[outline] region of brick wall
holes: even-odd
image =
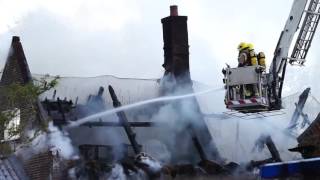
[[[58,150],[47,150],[47,151],[34,155],[28,160],[24,162],[24,168],[29,178],[33,180],[48,180],[46,179],[55,180],[60,180],[67,179],[67,161],[63,160],[60,156]]]
[[[49,175],[52,167],[53,161],[53,157],[51,153],[52,152],[45,152],[35,155],[24,164],[24,167],[28,176],[33,180],[45,180],[49,178]]]

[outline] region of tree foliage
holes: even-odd
[[[36,105],[39,95],[52,88],[56,86],[58,82],[59,76],[52,78],[48,75],[47,75],[42,78],[38,80],[34,80],[33,82],[24,85],[18,84],[13,84],[0,88],[0,93],[2,97],[2,101],[4,101],[0,103],[5,105],[5,111],[0,111],[0,132],[3,136],[5,129],[10,138],[18,135],[22,132],[26,125],[26,122],[20,121],[19,126],[9,126],[10,121],[16,117],[20,112],[20,108],[25,106],[29,107],[28,110],[30,115],[35,115],[36,111]]]

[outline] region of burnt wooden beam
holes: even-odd
[[[61,113],[63,122],[66,122],[65,113],[63,107],[62,109],[62,104],[60,98],[57,99],[58,107],[58,111]],[[65,99],[64,101],[66,101]]]
[[[189,125],[188,130],[190,134],[194,145],[198,153],[201,160],[201,161],[205,161],[208,160],[207,156],[203,149],[203,148],[200,143],[198,138],[195,133],[191,125]]]
[[[267,148],[268,148],[271,154],[273,159],[277,162],[282,162],[279,152],[276,147],[271,137],[269,136],[267,136],[266,141]]]
[[[261,135],[257,141],[256,143],[258,146],[262,146],[266,145],[271,155],[271,158],[266,159],[257,161],[251,161],[247,166],[248,169],[251,169],[255,167],[258,167],[267,163],[282,162],[282,160],[280,156],[280,154],[273,141],[270,135]]]
[[[125,111],[120,111],[116,113],[119,119],[119,122],[124,129],[133,148],[135,153],[138,154],[141,152],[141,147],[136,140],[136,135],[133,131],[124,112]],[[110,95],[112,99],[114,108],[122,107],[121,106],[121,104],[116,95],[113,88],[109,85],[108,87]]]

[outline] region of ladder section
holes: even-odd
[[[317,27],[319,22],[320,12],[320,5],[319,0],[311,0],[309,4],[308,8],[305,12],[302,25],[301,26],[299,34],[290,58],[289,57],[289,62],[290,64],[294,64],[303,65],[304,62],[309,49]]]

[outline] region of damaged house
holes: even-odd
[[[270,149],[256,153],[251,150],[266,125],[262,124],[256,127],[252,121],[247,121],[242,124],[236,119],[223,124],[222,120],[218,121],[207,114],[212,111],[211,106],[214,96],[198,96],[190,95],[202,89],[209,89],[209,87],[192,81],[190,77],[188,32],[187,25],[187,16],[179,16],[177,6],[170,6],[170,16],[162,19],[164,50],[164,75],[158,79],[144,79],[120,78],[112,76],[103,76],[87,78],[63,77],[59,78],[57,85],[41,94],[35,103],[22,102],[14,107],[9,106],[4,95],[0,93],[0,111],[6,111],[18,108],[18,115],[19,123],[26,124],[22,134],[14,139],[6,139],[5,132],[0,135],[2,144],[8,144],[13,147],[15,159],[20,162],[23,170],[19,171],[14,168],[2,168],[0,172],[7,172],[6,178],[15,174],[31,179],[102,179],[106,178],[121,179],[122,175],[133,179],[166,177],[165,179],[178,177],[182,179],[186,176],[211,175],[228,177],[234,173],[239,173],[236,179],[256,179],[258,175],[246,173],[247,163],[244,169],[238,168],[240,163],[249,162],[249,158],[256,160],[251,165],[259,164],[258,160],[269,160],[264,162],[275,162],[282,161],[283,148],[275,148],[279,141],[273,142],[270,136],[265,136],[259,140]],[[2,74],[0,88],[4,88],[13,84],[25,85],[33,82],[19,37],[14,36],[12,42],[9,54]],[[43,133],[33,138],[30,146],[20,146],[33,129],[40,129],[42,123],[48,124],[46,132],[50,135]],[[249,147],[236,143],[240,141],[251,143]],[[3,155],[0,165],[10,157]],[[295,139],[285,140],[293,146]],[[254,136],[249,133],[249,127],[253,128]],[[243,154],[232,153],[238,148]],[[40,79],[44,76],[34,75],[34,79]],[[48,81],[55,78],[48,76]],[[236,138],[229,138],[235,134]],[[24,179],[11,177],[11,179]],[[1,127],[3,133],[5,128]]]
[[[192,82],[190,78],[189,63],[189,50],[187,26],[187,17],[178,15],[177,6],[171,6],[171,15],[161,20],[163,25],[164,53],[165,60],[163,66],[165,73],[163,78],[151,80],[143,79],[123,79],[110,76],[105,76],[94,78],[61,78],[55,88],[43,93],[35,104],[29,104],[22,102],[18,108],[20,112],[19,116],[20,122],[24,121],[28,123],[27,129],[36,128],[38,122],[52,119],[53,124],[69,134],[72,144],[72,153],[65,153],[63,149],[58,149],[56,153],[52,152],[52,147],[47,147],[39,154],[34,155],[23,162],[28,176],[32,179],[42,179],[49,175],[53,177],[54,155],[59,156],[59,152],[63,158],[70,160],[75,156],[79,156],[87,162],[106,160],[110,162],[119,161],[128,157],[134,157],[138,154],[144,152],[166,164],[194,164],[206,159],[221,160],[212,137],[206,125],[196,98],[192,97],[182,101],[157,102],[150,105],[145,105],[125,111],[121,111],[110,115],[95,117],[84,123],[76,123],[80,119],[124,105],[144,100],[163,96],[193,93]],[[13,84],[19,84],[24,85],[32,82],[31,74],[22,47],[19,37],[13,37],[10,52],[1,79],[1,88]],[[29,105],[38,111],[31,117],[27,115],[31,112]],[[8,107],[5,103],[0,106],[3,112]],[[89,174],[85,175],[94,179],[99,175]],[[33,167],[31,163],[37,163],[41,170]],[[22,136],[16,139],[23,141]],[[5,102],[5,98],[0,101]],[[40,163],[45,163],[42,167]]]
[[[1,93],[0,98],[1,103],[0,108],[1,112],[14,112],[15,115],[6,128],[1,126],[1,158],[5,158],[2,161],[2,173],[0,177],[6,179],[18,179],[28,179],[27,177],[34,179],[42,179],[48,177],[50,169],[50,164],[52,164],[53,158],[52,154],[48,151],[48,148],[42,152],[30,153],[31,158],[19,153],[25,150],[18,145],[30,141],[29,136],[30,131],[38,130],[40,125],[49,119],[44,117],[45,113],[41,112],[41,106],[40,101],[31,102],[27,99],[22,98],[17,101],[19,103],[11,103],[8,92],[8,88],[11,88],[16,85],[25,86],[33,82],[24,52],[19,37],[13,36],[11,45],[8,57],[1,78],[0,89]],[[7,127],[13,127],[22,130],[17,135],[9,136]],[[6,159],[6,154],[12,151],[15,152],[15,155],[11,155]],[[5,151],[9,148],[9,152]],[[25,168],[20,168],[21,165]]]

